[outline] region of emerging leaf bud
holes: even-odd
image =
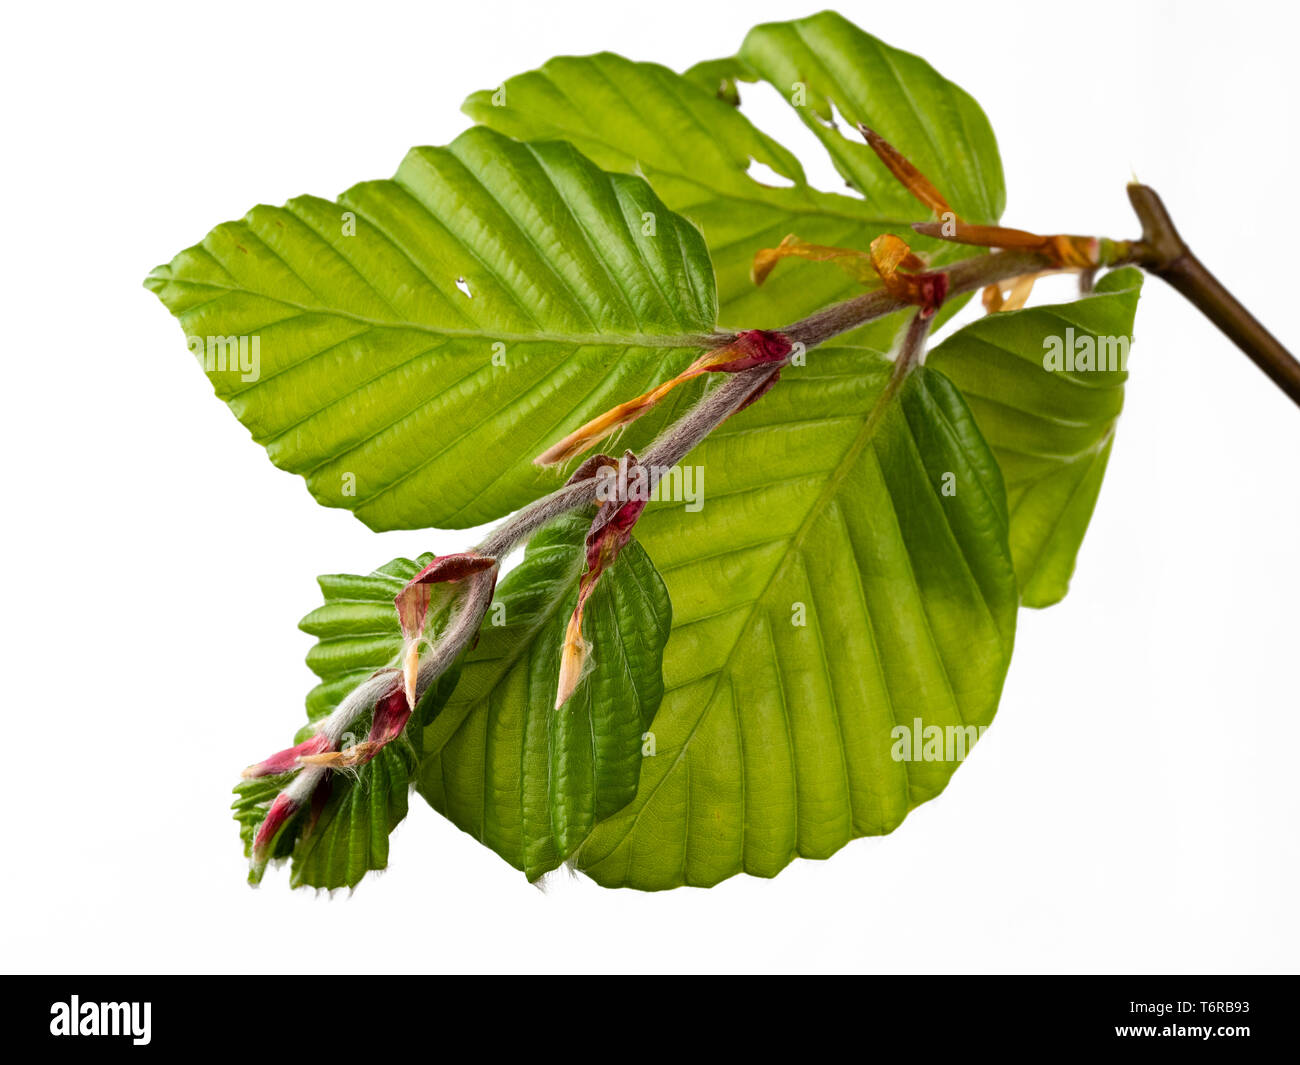
[[[278,832],[299,810],[299,804],[283,791],[271,803],[266,816],[257,830],[254,838],[252,860],[255,866],[264,866],[270,854],[270,849]]]
[[[550,466],[562,464],[583,453],[611,434],[635,421],[681,383],[701,374],[713,372],[734,373],[762,364],[785,362],[792,350],[792,342],[782,334],[765,330],[749,330],[738,334],[726,345],[706,352],[681,373],[632,400],[621,403],[586,423],[534,459],[535,465]]]
[[[887,233],[874,238],[871,245],[872,262],[888,292],[897,299],[918,306],[926,317],[932,315],[946,298],[949,282],[947,273],[931,272],[908,273],[902,268],[913,269],[919,261],[907,244],[895,235]]]
[[[494,567],[497,563],[496,559],[470,551],[439,556],[417,573],[394,599],[404,640],[401,658],[406,696],[409,708],[414,709],[419,662],[419,651],[429,610],[434,584],[459,582],[472,575]]]
[[[401,735],[413,712],[413,707],[404,684],[395,683],[378,701],[374,709],[370,731],[366,740],[339,751],[333,751],[301,757],[302,764],[332,769],[356,768],[373,760],[387,744]]]
[[[562,649],[555,709],[560,709],[573,694],[581,680],[590,657],[591,645],[582,638],[582,622],[585,605],[601,576],[612,564],[631,537],[633,527],[647,505],[647,499],[638,494],[635,498],[602,502],[586,539],[586,568],[579,581],[578,602],[566,628]],[[632,481],[632,474],[640,469],[637,458],[628,451],[618,465],[620,482]]]

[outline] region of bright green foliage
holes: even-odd
[[[853,837],[890,832],[917,805],[942,791],[959,762],[894,760],[895,726],[981,727],[991,722],[1011,653],[1016,613],[1016,585],[1006,538],[1006,512],[999,471],[959,394],[941,375],[921,368],[878,418],[870,417],[890,368],[883,358],[861,349],[826,347],[810,353],[806,368],[786,370],[780,385],[761,402],[715,431],[692,459],[708,471],[706,503],[697,514],[665,504],[647,513],[639,526],[642,543],[656,560],[674,602],[674,628],[664,659],[666,698],[653,724],[657,753],[646,761],[635,802],[596,828],[575,863],[601,883],[650,889],[711,884],[740,871],[771,877],[796,856],[825,858]]]
[[[1062,348],[1071,337],[1081,356],[1090,350],[1109,365],[1127,351],[1143,276],[1137,269],[1129,268],[1105,275],[1092,296],[1069,303],[994,314],[961,330],[929,353],[928,364],[949,376],[960,388],[1004,472],[1011,515],[1011,545],[1024,604],[1036,607],[1050,606],[1065,596],[1078,552],[1092,514],[1109,456],[1128,372],[1124,369],[1047,370],[1043,360],[1058,340]]]
[[[721,325],[731,328],[779,327],[858,291],[856,284],[837,270],[797,263],[785,264],[759,289],[749,280],[754,254],[794,232],[809,242],[865,249],[880,232],[894,231],[941,264],[973,253],[916,236],[908,227],[929,213],[900,188],[852,127],[842,132],[825,124],[827,93],[850,119],[866,120],[905,151],[914,151],[940,189],[953,189],[953,205],[972,221],[996,221],[1004,200],[1001,164],[989,123],[969,96],[916,57],[891,49],[831,13],[796,22],[759,27],[750,34],[740,58],[705,62],[681,77],[659,64],[634,62],[612,54],[554,58],[539,69],[507,79],[501,88],[471,94],[463,109],[478,122],[523,140],[565,139],[606,170],[642,174],[668,206],[694,222],[704,234],[718,278]],[[756,77],[762,72],[821,137],[846,175],[867,197],[823,193],[809,186],[802,167],[790,152],[761,131],[716,91],[724,79]],[[802,92],[793,73],[778,61],[781,41],[816,39],[822,63],[808,66]],[[854,341],[887,349],[901,323],[897,315],[855,332]],[[775,188],[750,175],[755,160],[791,183]],[[934,138],[934,123],[957,119],[963,128]],[[894,106],[900,98],[936,111]]]
[[[282,469],[303,475],[320,503],[351,508],[372,528],[475,525],[500,516],[557,486],[555,475],[532,467],[530,460],[574,426],[671,375],[694,358],[715,320],[715,289],[708,254],[696,230],[668,210],[640,179],[603,173],[566,144],[521,145],[481,127],[468,131],[447,148],[412,149],[393,180],[358,184],[334,202],[304,196],[280,208],[257,206],[241,221],[224,224],[149,276],[147,283],[207,350],[206,337],[259,337],[260,361],[255,381],[237,369],[210,373],[216,391]],[[695,392],[688,388],[628,434],[629,446],[641,444]]]
[[[635,795],[642,764],[642,739],[664,695],[660,661],[673,619],[668,592],[645,551],[633,540],[600,579],[584,610],[583,634],[592,644],[593,667],[564,708],[553,710],[564,629],[575,606],[583,558],[580,547],[589,523],[582,515],[562,520],[533,540],[521,564],[507,576],[497,594],[477,648],[465,656],[462,680],[445,709],[425,735],[425,747],[436,753],[421,767],[419,789],[434,807],[534,879],[567,859],[596,822],[626,805]]]
[[[1136,271],[1116,271],[1078,302],[987,316],[947,338],[890,399],[882,399],[902,313],[865,325],[785,367],[775,390],[719,427],[684,463],[703,471],[704,507],[657,501],[587,604],[593,667],[566,707],[553,709],[564,628],[574,606],[591,512],[566,516],[534,538],[522,562],[501,582],[477,644],[422,702],[406,734],[354,777],[331,773],[328,799],[282,832],[273,856],[293,859],[293,884],[348,886],[387,863],[388,835],[406,813],[408,787],[532,879],[568,861],[603,884],[652,889],[712,884],[740,872],[772,877],[795,857],[827,857],[852,838],[891,832],[915,806],[939,794],[995,712],[1012,649],[1018,604],[1047,605],[1064,596],[1108,460],[1126,372],[1045,370],[1042,358],[1053,337],[1129,337],[1141,283]],[[307,196],[220,226],[146,280],[207,356],[214,389],[280,467],[302,475],[321,503],[350,508],[372,528],[473,525],[504,515],[562,483],[530,460],[584,421],[678,372],[725,329],[781,328],[861,289],[827,264],[785,261],[760,289],[749,278],[754,254],[793,233],[810,242],[863,249],[881,232],[898,233],[937,266],[980,252],[915,236],[926,210],[899,186],[853,128],[859,121],[880,132],[928,176],[966,222],[996,222],[1005,204],[1001,163],[989,123],[973,99],[926,64],[829,13],[753,28],[735,56],[701,62],[684,73],[610,54],[558,58],[465,101],[476,126],[445,148],[414,148],[392,180],[358,184],[334,202]],[[401,642],[392,597],[426,560],[398,560],[369,575],[321,578],[325,603],[301,623],[318,641],[307,659],[321,681],[307,698],[315,722],[360,681],[395,662]],[[850,194],[813,189],[796,157],[748,120],[745,97],[776,89],[827,149]],[[708,387],[701,379],[682,387],[624,434],[619,444],[638,451]],[[234,810],[246,844],[285,777],[241,784]],[[258,366],[222,367],[237,337],[257,337]],[[754,177],[755,162],[775,172],[781,187]]]
[[[885,44],[832,11],[798,20],[757,26],[747,34],[739,57],[794,103],[803,122],[816,134],[849,184],[878,207],[916,220],[917,205],[883,167],[855,129],[860,122],[884,136],[933,182],[963,221],[991,224],[999,218],[1005,205],[1003,174],[993,132],[981,108],[964,90],[943,78],[923,59]]]

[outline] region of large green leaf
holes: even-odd
[[[1044,368],[1048,343],[1072,341],[1084,352],[1089,344],[1110,364],[1109,352],[1130,339],[1143,275],[1129,267],[1103,276],[1092,295],[1070,303],[994,314],[966,326],[930,352],[928,363],[959,386],[1003,471],[1011,513],[1010,541],[1024,604],[1036,607],[1050,606],[1064,596],[1100,490],[1122,404],[1127,373],[1123,368],[1058,371]]]
[[[577,691],[560,710],[553,709],[565,625],[574,608],[584,557],[581,547],[590,518],[582,514],[562,519],[533,539],[524,559],[499,588],[477,649],[465,656],[462,679],[447,707],[426,731],[424,746],[435,753],[420,767],[419,790],[436,809],[534,879],[567,859],[600,819],[610,816],[634,798],[642,761],[642,737],[663,697],[661,659],[672,622],[668,592],[645,551],[633,540],[595,586],[584,611],[583,632],[592,645],[593,665]]]
[[[415,148],[392,180],[362,183],[334,202],[304,196],[280,208],[257,206],[241,221],[223,224],[147,278],[204,356],[214,388],[280,467],[303,475],[319,502],[351,509],[372,528],[470,525],[493,519],[555,486],[554,477],[528,461],[570,428],[683,368],[717,325],[714,265],[726,298],[722,324],[746,328],[783,325],[854,291],[854,283],[834,270],[787,263],[761,290],[748,281],[753,253],[792,232],[814,241],[863,247],[883,229],[905,229],[917,206],[896,198],[893,207],[813,190],[793,156],[697,82],[659,67],[606,55],[554,62],[466,105],[481,122],[537,141],[555,137],[571,143],[520,144],[479,127],[444,148]],[[630,429],[626,443],[637,449],[699,392],[694,382]],[[934,171],[940,179],[960,164],[1000,173],[991,136],[986,143],[954,139],[957,152]],[[940,103],[961,93],[923,64],[910,64],[897,85]],[[859,340],[887,346],[900,323],[897,315],[859,331]],[[789,188],[767,187],[747,173],[754,159],[791,181]],[[905,144],[914,114],[878,121],[883,132]],[[695,229],[670,208],[678,208],[706,230],[714,263]],[[935,245],[936,262],[961,254],[951,246]],[[743,61],[713,65],[744,73]]]
[[[982,727],[992,720],[1011,651],[1017,605],[1000,475],[957,390],[939,374],[921,368],[876,421],[868,419],[891,368],[886,359],[860,348],[818,349],[760,403],[727,422],[687,461],[707,464],[709,489],[699,513],[666,503],[650,507],[637,529],[669,586],[676,620],[664,659],[665,697],[651,728],[653,757],[647,757],[634,802],[596,825],[574,861],[603,884],[651,888],[711,884],[741,871],[772,876],[795,856],[826,857],[853,837],[890,832],[914,806],[941,792],[957,762],[893,760],[894,726]],[[426,748],[442,755],[421,770],[422,791],[463,825],[496,824],[495,835],[510,838],[522,816],[515,745],[497,753],[502,731],[516,745],[521,726],[492,727],[487,712],[470,713],[458,727],[451,705],[426,733]],[[497,687],[490,712],[505,722],[518,722],[525,697]],[[484,788],[484,760],[500,763],[505,786]],[[451,704],[466,697],[466,680]]]
[[[854,128],[860,122],[884,135],[939,188],[957,213],[967,221],[991,223],[999,217],[1005,205],[1005,189],[1000,159],[989,121],[973,98],[915,55],[888,46],[834,12],[826,11],[800,20],[758,25],[749,32],[739,53],[742,61],[777,88],[826,147],[842,176],[880,210],[900,212],[915,218],[916,206],[903,188],[892,178]],[[849,125],[842,127],[836,120],[836,110]]]
[[[777,328],[858,291],[856,284],[834,268],[787,262],[759,289],[749,280],[754,254],[793,232],[811,242],[865,249],[880,232],[896,231],[941,264],[973,252],[917,237],[908,226],[925,214],[872,158],[881,193],[869,199],[820,192],[808,185],[800,162],[706,84],[721,76],[747,73],[740,60],[711,61],[682,76],[662,66],[606,53],[583,57],[557,57],[535,70],[507,79],[500,88],[472,94],[463,109],[478,122],[522,139],[565,139],[607,170],[642,173],[665,203],[701,227],[718,276],[721,325],[738,328]],[[863,84],[906,92],[939,108],[934,115],[913,110],[874,114],[881,133],[904,144],[918,143],[951,112],[950,101],[969,97],[910,55],[899,67],[876,70]],[[961,179],[958,188],[992,209],[1003,201],[1001,166],[992,135],[981,114],[978,136],[947,138],[924,156],[938,181]],[[857,31],[835,35],[836,61],[874,66],[902,56]],[[854,334],[854,341],[888,348],[902,321],[893,315]],[[772,187],[751,175],[754,160],[791,182],[790,187]],[[979,167],[976,176],[965,176],[968,167]]]
[[[714,327],[716,296],[708,255],[697,230],[667,209],[640,178],[604,173],[566,144],[521,145],[483,128],[469,130],[446,148],[414,148],[393,179],[356,185],[335,202],[304,196],[280,208],[257,206],[241,221],[221,225],[146,281],[211,358],[213,387],[281,468],[303,475],[319,502],[350,508],[372,528],[475,525],[500,515],[557,486],[554,475],[532,467],[530,460],[571,427],[682,369]],[[631,430],[627,443],[635,448],[695,393],[688,388]],[[245,362],[229,369],[223,340],[245,337]]]

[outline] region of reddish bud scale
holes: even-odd
[[[315,829],[330,797],[332,789],[332,778],[327,774],[313,791],[307,821],[303,829],[303,834],[308,837]]]
[[[401,681],[395,681],[393,685],[377,702],[373,712],[370,730],[365,740],[345,749],[303,758],[303,763],[332,769],[355,768],[366,764],[377,756],[386,745],[401,735],[412,715],[413,708],[408,699],[406,687]]]
[[[619,404],[583,425],[534,459],[535,465],[548,466],[565,463],[583,453],[614,432],[634,422],[682,382],[706,372],[735,373],[758,365],[782,362],[791,354],[792,345],[788,338],[779,333],[765,330],[750,330],[739,333],[726,345],[706,352],[681,373],[633,399]]]
[[[602,575],[612,564],[631,538],[633,528],[649,501],[635,498],[620,502],[602,502],[585,541],[586,568],[580,578],[578,599],[567,627],[562,647],[555,709],[560,709],[578,687],[588,658],[588,645],[582,640],[582,622],[586,603]],[[630,471],[639,465],[634,455],[628,451],[623,462]],[[592,477],[598,465],[619,465],[610,459],[607,463],[590,463]]]
[[[415,575],[395,598],[395,602],[404,635],[409,639],[419,635],[423,629],[427,614],[431,584],[457,582],[496,565],[496,559],[471,552],[460,552],[437,557]]]
[[[328,750],[331,745],[323,734],[317,734],[299,744],[276,753],[264,760],[248,767],[241,774],[243,778],[250,779],[290,772],[301,768],[301,758],[320,754]]]
[[[948,275],[942,272],[909,273],[900,268],[910,266],[918,261],[906,243],[896,236],[888,233],[879,236],[872,241],[871,248],[872,260],[886,290],[896,299],[919,307],[926,318],[932,315],[946,298],[948,287]]]
[[[911,275],[910,280],[915,281],[915,296],[913,300],[921,309],[923,316],[929,317],[935,313],[944,301],[947,295],[949,284],[948,274],[941,272]]]
[[[603,453],[596,453],[583,461],[565,483],[566,486],[572,485],[596,476],[599,470],[604,467],[618,468],[618,461],[612,457]]]
[[[367,741],[379,745],[376,751],[401,734],[412,714],[413,708],[409,705],[403,686],[395,685],[393,689],[382,697],[376,705]]]
[[[895,147],[874,131],[859,122],[858,128],[870,146],[894,177],[920,202],[936,214],[940,215],[953,213],[945,198],[925,176]]]
[[[713,354],[715,358],[723,352],[733,352],[734,356],[721,362],[711,361],[701,368],[706,372],[737,373],[759,365],[783,362],[792,352],[792,343],[784,334],[763,330],[750,330],[739,334],[733,343]]]
[[[404,641],[402,656],[402,668],[405,681],[405,697],[409,709],[414,709],[419,662],[419,649],[430,606],[433,585],[461,581],[496,566],[496,559],[470,551],[439,556],[417,573],[395,597],[395,604]]]
[[[298,810],[299,805],[282,792],[271,803],[267,815],[256,832],[253,848],[255,861],[261,861],[265,859],[274,840],[279,831]]]

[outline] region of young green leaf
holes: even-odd
[[[1024,605],[1046,607],[1064,598],[1100,490],[1123,401],[1127,354],[1143,277],[1137,269],[1127,268],[1104,275],[1093,294],[1070,303],[992,314],[965,327],[932,350],[927,363],[947,376],[962,390],[980,429],[997,457],[1006,484],[1011,516],[1010,541]],[[1061,353],[1061,366],[1048,369],[1055,350]],[[1064,365],[1067,346],[1071,363]]]
[[[329,889],[355,886],[368,871],[385,869],[388,858],[388,836],[407,813],[409,789],[421,756],[423,729],[437,716],[457,681],[459,671],[454,668],[424,694],[405,732],[354,773],[332,773],[323,786],[314,809],[301,812],[277,837],[270,857],[292,859],[291,885]],[[307,697],[308,723],[294,739],[301,742],[315,732],[314,724],[331,712],[351,689],[380,669],[398,665],[402,642],[392,598],[433,556],[427,555],[416,561],[397,559],[367,576],[334,575],[318,578],[326,603],[305,617],[299,627],[319,638],[308,656],[308,665],[322,680]],[[253,836],[271,801],[291,777],[282,775],[245,780],[236,787],[234,809],[247,855],[251,853]],[[352,734],[359,740],[369,731],[367,715],[355,724]],[[254,866],[249,880],[260,881],[263,870]]]
[[[442,681],[434,703],[427,693],[401,743],[362,769],[359,789],[345,776],[330,777],[335,789],[311,846],[297,844],[294,881],[318,886],[331,870],[357,871],[371,848],[381,869],[386,853],[385,815],[393,825],[405,814],[407,780],[415,774],[411,754],[432,751],[420,768],[419,788],[435,807],[534,879],[566,860],[600,819],[611,815],[634,798],[642,760],[642,737],[662,698],[661,658],[671,625],[671,607],[666,590],[647,554],[632,540],[592,592],[584,614],[583,634],[592,645],[592,665],[573,696],[558,711],[554,707],[564,631],[576,601],[590,514],[578,513],[563,517],[534,537],[522,562],[501,582],[476,646],[465,653],[450,684]],[[327,602],[303,619],[302,629],[319,637],[307,660],[322,681],[307,698],[313,717],[325,715],[360,681],[397,661],[403,644],[392,598],[432,556],[413,561],[397,559],[366,577],[342,575],[319,578]],[[259,817],[249,807],[275,794],[261,780],[244,783],[237,813],[249,839]]]
[[[419,791],[436,809],[534,879],[566,860],[599,820],[610,816],[634,798],[642,763],[643,736],[664,694],[660,661],[673,619],[668,593],[647,553],[633,539],[594,588],[584,612],[583,635],[592,643],[592,666],[574,695],[559,710],[553,709],[565,626],[576,604],[588,516],[568,515],[534,538],[523,560],[500,585],[477,648],[465,656],[461,683],[444,710],[426,732],[425,747],[433,753],[420,768]]]
[[[151,274],[146,283],[180,320],[215,389],[279,467],[302,475],[320,503],[353,509],[371,528],[469,526],[493,519],[555,487],[554,475],[535,468],[530,460],[570,427],[678,372],[694,359],[715,327],[716,295],[708,254],[696,229],[667,209],[640,178],[604,173],[566,144],[522,145],[483,128],[469,130],[446,148],[412,149],[394,179],[358,184],[334,202],[304,196],[280,208],[257,206],[240,222],[228,222]],[[632,430],[626,443],[636,448],[698,391],[687,389]]]

